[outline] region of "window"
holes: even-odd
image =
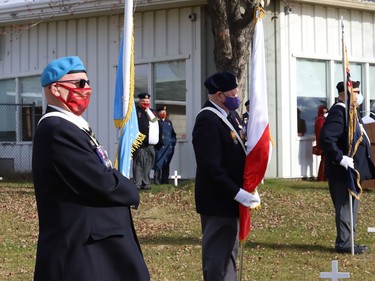
[[[141,64],[135,66],[135,96],[142,92],[149,92],[148,89],[152,89],[151,98],[153,103],[152,106],[155,109],[165,106],[170,120],[171,120],[178,139],[186,139],[186,68],[184,60],[177,60],[179,61],[159,62],[157,63]],[[148,73],[152,73],[150,78]]]
[[[350,73],[352,81],[360,81],[361,83],[360,82],[361,93],[363,93],[363,81],[362,76],[363,78],[362,71],[362,64],[350,62]],[[335,66],[334,73],[335,85],[333,86],[336,86],[338,82],[343,81],[343,76],[344,74],[343,69],[342,62],[335,62]],[[362,112],[363,104],[359,106],[359,112]],[[336,97],[337,95],[337,91],[335,91]]]
[[[40,80],[39,76],[34,76],[32,77],[27,77],[14,79],[0,80],[0,141],[31,141],[34,133],[35,127],[42,114],[42,89],[40,86]]]
[[[369,94],[368,92],[370,103],[370,110],[373,114],[370,115],[373,117],[375,117],[375,79],[372,78],[375,77],[375,66],[374,64],[370,64],[369,69],[369,78],[370,76],[369,83]]]
[[[137,96],[137,95],[143,92],[148,92],[148,66],[147,64],[144,64],[140,65],[136,65],[135,67],[134,84],[135,82],[134,88],[134,92],[136,98]]]
[[[174,129],[178,138],[186,139],[186,74],[185,61],[172,61],[174,62],[158,63],[154,64],[154,101],[156,108],[166,107],[169,118],[173,123]]]
[[[16,139],[15,128],[16,130],[15,113],[15,106],[10,106],[10,104],[15,104],[16,100],[15,99],[15,90],[16,86],[15,79],[9,79],[5,80],[0,80],[0,137],[0,141],[15,141]]]
[[[297,59],[296,71],[297,75],[297,116],[298,130],[297,134],[301,136],[314,134],[314,125],[317,114],[317,110],[320,105],[326,105],[327,99],[327,62],[317,60]]]

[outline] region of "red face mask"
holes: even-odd
[[[163,113],[159,113],[159,117],[162,119],[165,119],[166,118],[166,114],[164,111]]]
[[[66,105],[75,115],[79,116],[85,111],[88,106],[90,100],[91,92],[91,87],[85,88],[73,88],[57,83],[60,86],[68,90],[69,90],[68,96],[66,101],[60,96],[57,98]]]
[[[150,103],[148,102],[143,102],[139,104],[141,105],[140,106],[141,108],[146,110],[146,109],[150,107]]]

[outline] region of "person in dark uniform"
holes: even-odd
[[[249,116],[249,100],[245,102],[245,105],[246,111],[247,112],[243,113],[242,118],[242,122],[245,126],[247,124]]]
[[[260,204],[259,194],[252,194],[242,189],[246,152],[241,139],[233,126],[227,119],[229,112],[237,109],[240,103],[238,96],[238,87],[235,75],[229,72],[220,72],[208,77],[204,83],[209,92],[208,100],[196,118],[192,135],[192,139],[197,165],[195,187],[195,198],[196,210],[200,214],[202,230],[202,258],[203,276],[205,281],[237,280],[236,265],[238,246],[238,227],[239,203],[251,208],[250,203]]]
[[[176,134],[174,130],[172,122],[167,118],[167,114],[166,107],[158,108],[159,123],[162,128],[163,135],[162,140],[162,146],[155,150],[155,161],[153,169],[154,169],[154,180],[155,184],[169,184],[169,177],[170,163],[174,153],[174,149],[176,144]]]
[[[139,206],[139,194],[134,183],[112,167],[106,152],[95,137],[86,121],[81,116],[89,104],[91,90],[84,65],[79,57],[71,56],[54,60],[47,65],[41,76],[41,82],[47,103],[46,113],[42,117],[36,129],[33,143],[32,170],[39,222],[39,229],[34,280],[39,281],[82,280],[80,281],[135,280],[144,281],[151,279],[141,251],[132,220],[131,208]]]
[[[136,109],[138,121],[139,132],[145,136],[145,138],[140,146],[133,153],[133,178],[138,190],[144,189],[145,190],[150,189],[150,173],[155,161],[155,145],[158,149],[162,143],[162,130],[158,121],[157,114],[154,110],[150,109],[150,95],[146,93],[137,94],[139,99]]]
[[[375,174],[375,169],[371,157],[370,144],[362,124],[359,124],[361,129],[362,137],[362,141],[359,145],[354,158],[347,156],[348,148],[348,132],[347,127],[345,98],[343,82],[339,82],[336,87],[338,91],[338,102],[331,107],[320,133],[320,145],[325,156],[325,175],[328,180],[329,189],[335,210],[335,218],[337,234],[335,244],[335,250],[340,253],[351,253],[351,242],[349,192],[347,186],[347,168],[354,168],[360,173],[360,181],[374,178]],[[362,103],[363,97],[360,92],[359,87],[360,81],[353,82],[353,90],[356,94],[354,100],[357,106]],[[358,209],[358,200],[353,197],[353,229],[355,235],[357,213]],[[367,251],[368,247],[366,246],[354,244],[354,254],[361,254]]]

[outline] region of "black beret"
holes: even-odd
[[[138,98],[141,99],[149,99],[150,97],[151,96],[147,93],[140,93],[139,95],[138,93]]]
[[[166,112],[166,106],[162,106],[162,107],[157,108],[157,112],[159,112],[165,110]]]
[[[248,100],[245,102],[245,106],[248,106],[249,104],[249,100]]]
[[[340,81],[342,82],[339,82],[336,86],[337,91],[338,89],[338,93],[343,92],[344,92],[345,88],[344,90],[344,82]]]
[[[360,84],[360,81],[353,81],[352,84],[353,88],[359,88]]]
[[[222,91],[223,92],[232,90],[238,87],[238,85],[236,77],[233,73],[224,71],[225,72],[220,72],[216,73],[209,77],[205,80],[204,84],[210,94],[214,94],[218,92],[218,91]]]

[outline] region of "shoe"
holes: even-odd
[[[149,190],[152,188],[148,185],[144,186],[143,185],[142,190]]]
[[[362,254],[368,251],[368,247],[364,245],[359,245],[355,244],[354,247],[354,254]],[[337,253],[352,253],[351,247],[346,247],[348,248],[337,248],[335,249]]]

